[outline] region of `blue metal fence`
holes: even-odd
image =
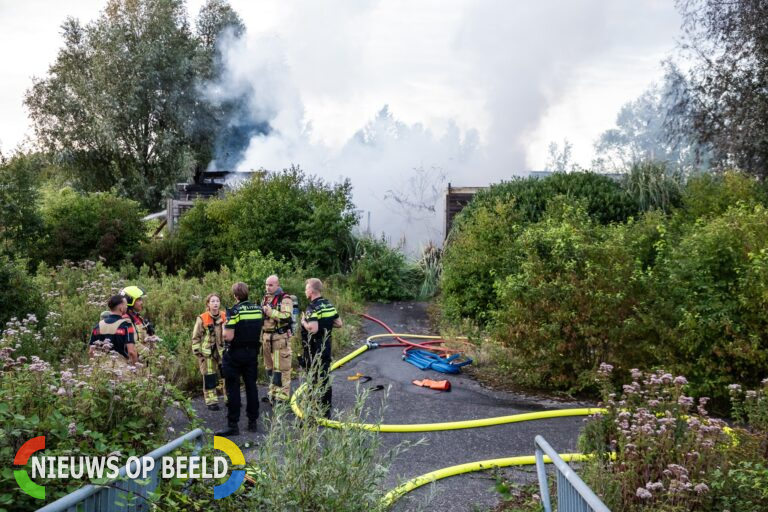
[[[41,508],[37,512],[93,512],[100,511],[141,512],[150,510],[150,504],[147,500],[149,494],[158,487],[160,466],[158,460],[189,441],[196,441],[195,454],[200,450],[201,444],[202,429],[197,429],[178,438],[141,458],[151,458],[157,461],[145,480],[130,479],[126,477],[127,465],[121,468],[117,479],[104,485],[87,485]]]
[[[548,482],[544,462],[544,455],[548,456],[555,467],[557,488],[557,512],[611,512],[608,508],[557,453],[542,436],[538,435],[535,438],[535,456],[542,504],[545,512],[552,512],[552,508]]]

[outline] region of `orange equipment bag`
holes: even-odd
[[[448,380],[444,380],[436,381],[428,379],[421,380],[415,380],[411,382],[417,386],[428,387],[432,389],[443,391],[450,391],[451,385]]]

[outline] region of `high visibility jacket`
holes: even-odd
[[[236,304],[228,313],[225,328],[234,330],[234,337],[230,344],[230,348],[256,347],[260,346],[260,337],[263,324],[263,311],[260,305],[245,301]]]
[[[111,314],[98,322],[93,328],[89,344],[93,345],[98,341],[109,341],[112,345],[112,350],[118,353],[124,357],[128,358],[127,344],[135,344],[135,330],[131,320],[116,314]]]
[[[289,294],[284,293],[280,293],[275,295],[265,295],[262,301],[262,307],[268,305],[272,308],[272,313],[270,317],[265,315],[263,328],[263,332],[269,333],[276,332],[282,334],[288,331],[292,326],[293,302]]]
[[[148,336],[154,335],[154,329],[149,322],[133,309],[129,308],[127,314],[127,316],[133,324],[136,332],[136,341],[139,343],[144,343],[145,338]]]
[[[308,335],[308,339],[322,340],[330,343],[334,321],[339,317],[337,310],[328,300],[322,297],[318,297],[309,304],[305,313],[305,319],[309,322],[318,321],[318,331],[313,335]]]
[[[206,357],[218,357],[220,351],[223,346],[223,326],[226,322],[226,313],[222,310],[216,318],[206,311],[197,317],[192,336],[192,350],[195,355],[202,355]]]

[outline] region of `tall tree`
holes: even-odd
[[[222,36],[229,30],[231,36],[237,38],[242,36],[245,31],[245,25],[240,17],[225,0],[207,0],[205,4],[201,7],[196,20],[196,33],[199,39],[203,52],[207,53],[208,57],[207,61],[213,62],[217,44]],[[212,74],[207,78],[213,78]]]
[[[183,0],[110,0],[98,19],[85,26],[71,17],[62,25],[64,44],[45,78],[35,79],[25,98],[39,141],[44,148],[58,155],[85,189],[106,190],[114,187],[150,207],[157,206],[175,182],[189,175],[195,163],[195,155],[188,143],[185,126],[195,109],[195,84],[197,74],[193,63],[198,43],[189,29]]]
[[[628,171],[641,162],[663,162],[670,171],[689,171],[708,167],[711,155],[708,147],[697,143],[685,132],[690,114],[679,109],[681,99],[686,99],[688,83],[677,67],[667,61],[665,77],[661,84],[654,84],[636,99],[622,106],[616,120],[616,126],[602,133],[594,145],[598,157],[593,163],[593,169],[601,171]]]
[[[199,157],[195,172],[199,173],[207,168],[209,162],[216,159],[215,165],[228,170],[234,167],[255,133],[265,133],[269,130],[247,129],[250,124],[240,119],[248,112],[247,98],[220,93],[226,86],[222,77],[226,71],[222,54],[226,47],[245,34],[246,28],[241,18],[225,0],[207,0],[200,10],[195,23],[197,36],[199,43],[197,62],[200,78],[199,90],[204,92],[190,127],[190,133]],[[231,158],[226,157],[226,153],[232,153]]]
[[[768,22],[768,0],[676,0],[683,17],[685,34],[684,50],[696,60],[690,74],[690,93],[683,98],[680,107],[691,113],[689,127],[698,140],[712,145],[715,163],[722,167],[735,166],[763,178],[768,174]]]

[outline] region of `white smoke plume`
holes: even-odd
[[[268,123],[272,131],[252,137],[237,166],[238,172],[258,169],[279,170],[294,164],[329,181],[351,178],[355,203],[361,211],[361,229],[369,227],[374,234],[385,233],[394,243],[404,237],[411,251],[430,240],[443,240],[443,191],[449,181],[455,186],[481,186],[526,173],[529,141],[550,107],[562,97],[583,68],[617,47],[630,53],[644,43],[636,33],[652,33],[661,0],[641,4],[603,0],[528,2],[450,0],[437,2],[308,0],[281,3],[279,29],[254,27],[244,15],[248,31],[241,40],[230,40],[221,47],[226,71],[221,80],[206,89],[211,99],[246,97],[253,123]]]

